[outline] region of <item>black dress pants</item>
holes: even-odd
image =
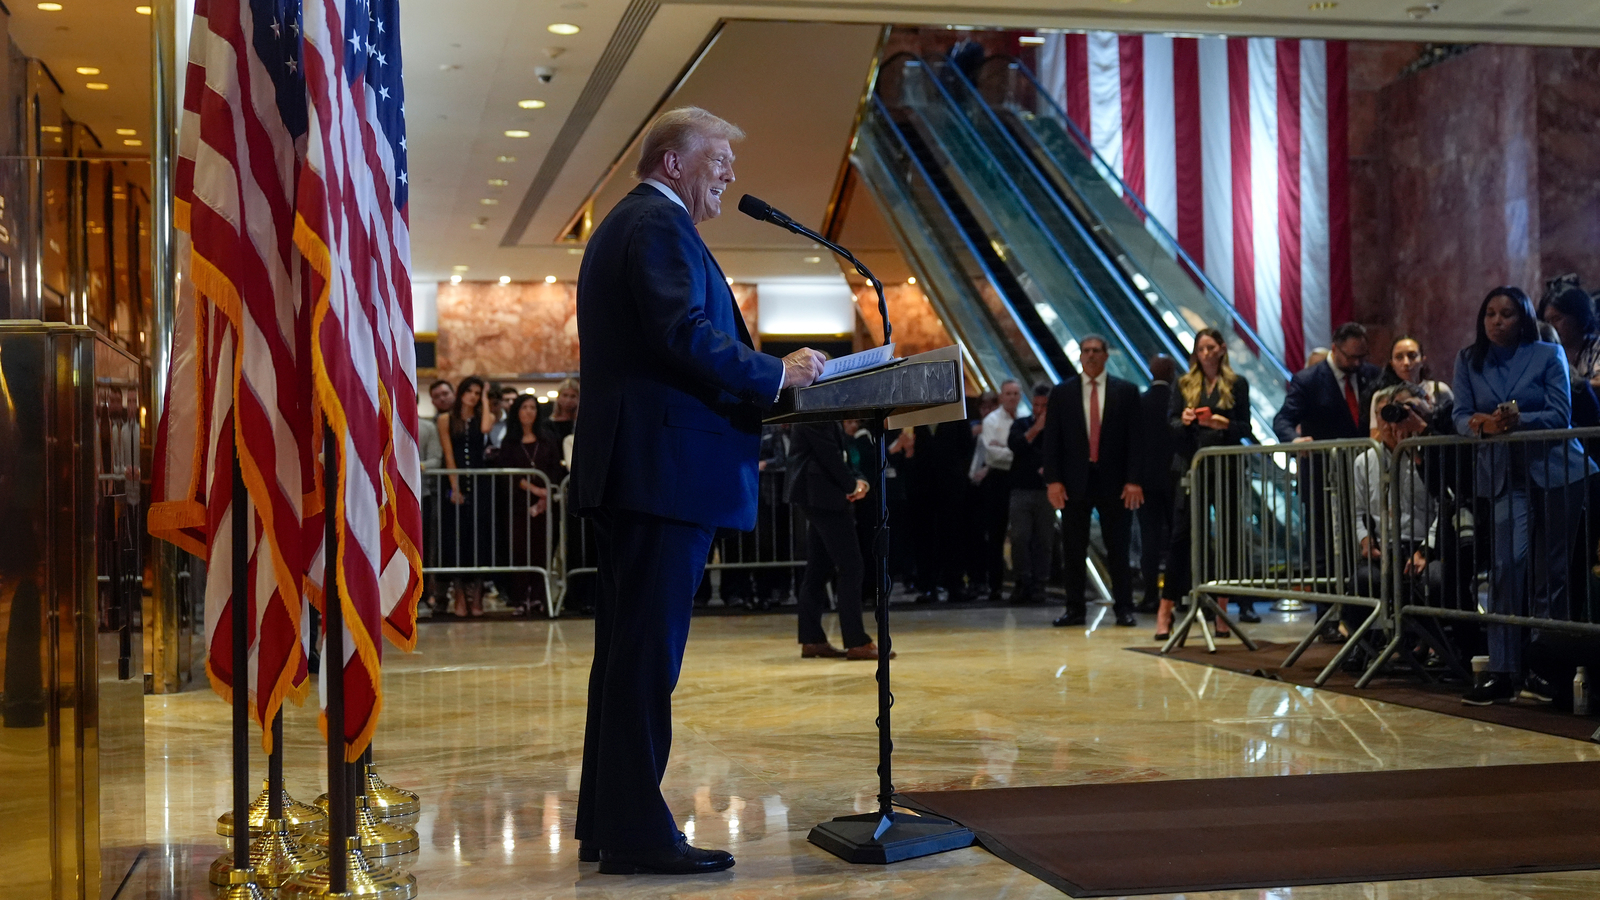
[[[1132,514],[1124,505],[1120,495],[1123,484],[1110,484],[1099,474],[1097,465],[1089,464],[1086,492],[1077,496],[1070,495],[1064,508],[1062,521],[1065,549],[1064,571],[1065,605],[1069,613],[1084,611],[1086,606],[1087,569],[1086,558],[1089,542],[1091,513],[1098,512],[1107,552],[1106,564],[1111,576],[1115,612],[1133,614],[1131,574],[1129,560]]]
[[[981,513],[984,533],[983,562],[984,582],[997,599],[1003,584],[1005,572],[1005,544],[1008,536],[1011,501],[1011,471],[990,469],[979,487],[983,506]]]
[[[1141,534],[1141,569],[1143,584],[1143,602],[1152,603],[1159,599],[1160,576],[1170,543],[1173,527],[1174,495],[1170,489],[1158,490],[1146,487],[1144,504],[1136,511]]]
[[[632,511],[604,509],[593,520],[598,539],[599,588],[595,616],[595,653],[590,674],[582,772],[575,837],[609,851],[653,850],[671,847],[679,836],[675,820],[659,789],[672,744],[671,697],[679,676],[690,623],[693,596],[701,577],[715,528]]]
[[[807,506],[805,510],[808,521],[807,562],[799,595],[798,640],[800,644],[816,644],[828,642],[821,620],[822,612],[826,605],[826,585],[833,576],[842,639],[847,649],[872,643],[863,627],[861,597],[864,564],[856,536],[854,509],[830,510]]]

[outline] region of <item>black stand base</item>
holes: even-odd
[[[815,826],[807,836],[810,842],[850,863],[887,864],[967,847],[975,843],[975,837],[969,829],[943,818],[896,811],[892,823],[878,837],[874,837],[884,818],[877,813],[840,817]]]

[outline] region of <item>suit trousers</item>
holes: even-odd
[[[590,675],[582,770],[575,837],[612,852],[669,848],[677,841],[678,829],[660,789],[672,744],[671,697],[679,676],[690,623],[694,592],[701,578],[715,528],[634,511],[604,508],[593,519],[598,539],[599,588],[595,615],[595,652]]]
[[[1081,496],[1069,496],[1062,513],[1065,550],[1064,577],[1067,611],[1080,612],[1085,609],[1087,580],[1086,556],[1089,546],[1091,513],[1098,513],[1107,553],[1106,564],[1111,576],[1114,608],[1116,612],[1132,614],[1133,610],[1131,575],[1129,560],[1132,514],[1124,505],[1120,495],[1123,484],[1112,484],[1098,472],[1099,466],[1091,463],[1088,468],[1087,487]]]
[[[1174,494],[1170,488],[1159,489],[1146,486],[1144,503],[1137,511],[1141,542],[1141,570],[1143,586],[1143,602],[1154,603],[1159,597],[1160,577],[1172,537],[1174,506]]]
[[[1009,520],[1013,565],[1016,581],[1016,596],[1020,599],[1032,600],[1035,593],[1041,596],[1049,579],[1055,530],[1055,511],[1050,503],[1046,489],[1013,489],[1010,494]]]
[[[1559,619],[1570,619],[1569,551],[1584,512],[1585,486],[1581,481],[1544,490],[1532,484],[1510,486],[1493,500],[1493,584],[1489,611],[1497,614]],[[1537,640],[1540,632],[1513,625],[1490,624],[1485,627],[1490,661],[1489,672],[1522,675],[1525,638]]]
[[[820,620],[826,604],[826,584],[833,577],[842,639],[847,649],[872,643],[863,627],[861,596],[864,564],[857,539],[854,509],[832,510],[807,506],[805,510],[808,521],[807,561],[799,594],[798,641],[802,644],[826,643],[828,638]]]
[[[1011,493],[1011,471],[991,468],[979,486],[982,503],[981,511],[984,543],[982,560],[983,582],[974,579],[974,589],[985,583],[997,599],[1002,588],[1005,572],[1005,545],[1012,502]],[[1015,574],[1018,579],[1023,577],[1019,568]]]

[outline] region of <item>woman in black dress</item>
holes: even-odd
[[[1188,372],[1179,379],[1170,404],[1170,423],[1177,436],[1178,455],[1174,462],[1175,478],[1186,476],[1195,455],[1201,448],[1243,444],[1249,433],[1249,383],[1230,368],[1223,334],[1208,327],[1197,332]],[[1176,603],[1189,594],[1192,584],[1190,490],[1181,487],[1175,491],[1175,516],[1168,558],[1168,566],[1159,607],[1156,639],[1163,640],[1169,635]],[[1237,477],[1223,478],[1210,506],[1221,540],[1231,546],[1238,540],[1242,528],[1238,496],[1242,486]],[[1251,600],[1240,599],[1240,618],[1244,621],[1258,621]],[[1230,469],[1227,474],[1236,477],[1237,471]]]
[[[538,433],[538,403],[533,395],[523,395],[514,402],[507,415],[507,429],[501,445],[498,465],[505,469],[537,469],[545,478],[513,476],[512,500],[509,505],[510,565],[547,568],[549,560],[546,545],[546,537],[549,526],[549,492],[553,482],[546,480],[560,463],[560,449],[547,439],[541,439]],[[546,610],[545,580],[532,572],[515,572],[510,577],[510,603],[520,615]]]
[[[483,402],[484,385],[481,379],[471,375],[459,382],[455,407],[437,420],[446,470],[462,470],[483,467],[488,435],[495,420],[488,404]],[[476,483],[479,477],[458,472],[448,476],[445,503],[441,504],[443,520],[441,529],[442,545],[441,562],[445,568],[473,568],[487,561],[480,557],[479,536],[490,532],[480,520],[490,505],[486,499],[481,503]],[[454,594],[453,613],[459,617],[482,615],[482,580],[474,577],[462,578],[458,572],[450,584]],[[491,548],[483,548],[485,556]]]

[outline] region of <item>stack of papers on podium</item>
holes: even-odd
[[[815,384],[839,377],[858,374],[892,364],[897,361],[893,354],[895,344],[891,343],[875,348],[826,361],[821,375],[817,378]]]

